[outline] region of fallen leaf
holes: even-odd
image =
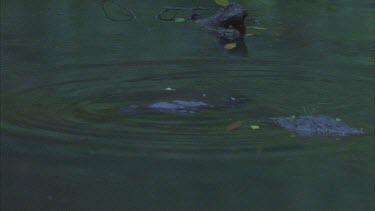
[[[215,1],[217,4],[225,7],[226,6],[230,3],[229,2],[228,0],[215,0]]]
[[[258,154],[262,153],[264,149],[262,148],[264,147],[259,146],[257,147],[256,148],[256,153]]]
[[[230,50],[236,48],[237,45],[234,41],[233,43],[229,43],[224,45],[224,49],[226,50]]]
[[[259,129],[260,129],[260,126],[256,125],[250,125],[250,128],[254,130]]]
[[[233,130],[241,126],[241,121],[238,121],[234,122],[228,125],[226,128],[228,131]]]
[[[177,23],[185,22],[187,20],[185,18],[177,17],[179,18],[175,18],[174,21]]]
[[[246,26],[246,28],[250,29],[263,30],[267,30],[267,28],[255,26]]]

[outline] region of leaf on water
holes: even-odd
[[[230,3],[229,2],[228,0],[215,0],[215,1],[217,4],[225,7],[226,6]]]
[[[289,118],[295,119],[296,117],[297,116],[293,115]]]
[[[340,118],[336,118],[336,121],[341,121],[341,119]]]
[[[264,148],[260,146],[259,146],[257,147],[256,148],[256,153],[259,154],[263,152]]]
[[[250,29],[263,30],[267,30],[267,28],[255,26],[246,26],[246,28]]]
[[[256,125],[250,125],[250,128],[254,130],[260,129],[260,126]]]
[[[168,87],[164,89],[167,91],[175,91],[175,89]]]
[[[241,126],[241,121],[238,121],[234,122],[228,125],[226,128],[228,131],[233,130]]]
[[[224,45],[224,49],[227,50],[231,50],[237,47],[237,45],[234,41],[233,43],[229,43]]]
[[[187,20],[185,18],[177,17],[179,18],[175,18],[174,21],[177,23],[185,22]]]

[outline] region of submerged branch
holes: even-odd
[[[162,10],[156,17],[156,19],[163,21],[175,21],[176,16],[182,11],[189,11],[206,10],[212,10],[216,8],[212,8],[202,7],[198,6],[198,7],[189,8],[183,7],[166,7],[166,9]],[[163,16],[169,12],[173,12],[173,16],[168,18]],[[197,14],[192,14],[195,15]]]
[[[126,7],[121,5],[114,0],[103,0],[102,3],[102,9],[106,17],[107,18],[112,21],[130,21],[134,19],[136,19],[136,15],[129,9]],[[110,16],[107,11],[106,6],[106,5],[111,4],[116,6],[124,13],[126,18],[122,19],[116,19]]]

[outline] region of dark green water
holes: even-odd
[[[138,17],[132,22],[114,22],[105,18],[99,1],[1,1],[1,3],[1,210],[252,210],[374,210],[374,204],[374,24],[374,3],[370,0],[306,1],[290,0],[242,1],[248,10],[251,18],[256,18],[266,30],[247,30],[254,35],[245,37],[248,55],[241,58],[228,56],[214,38],[199,27],[186,23],[160,22],[153,17],[167,6],[215,6],[214,1],[123,1]],[[336,117],[356,128],[363,128],[369,134],[356,137],[299,137],[268,122],[268,118],[276,116],[306,115],[312,113]],[[174,100],[200,100],[221,106],[191,114],[167,114],[139,109],[157,101]],[[228,132],[225,126],[236,121],[243,121],[243,126]],[[246,99],[241,103],[229,106],[224,103],[232,97]],[[260,125],[260,130],[251,130],[250,124]],[[176,91],[165,91],[169,86]]]

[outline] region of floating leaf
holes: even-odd
[[[263,152],[264,148],[262,146],[258,146],[257,148],[256,146],[256,153],[259,154]]]
[[[250,29],[263,30],[267,30],[267,28],[255,26],[246,26],[246,28]]]
[[[175,91],[175,89],[168,87],[164,89],[167,91]]]
[[[341,121],[341,119],[340,118],[336,118],[336,121]]]
[[[230,3],[229,2],[228,0],[215,0],[215,1],[217,4],[225,7],[226,6]]]
[[[226,128],[228,131],[233,130],[241,126],[241,121],[238,121],[234,122],[228,125]]]
[[[295,119],[296,117],[297,116],[293,115],[289,118]]]
[[[254,130],[259,129],[260,129],[260,126],[256,125],[250,125],[250,128]]]
[[[237,45],[234,41],[233,43],[229,43],[224,45],[224,49],[227,50],[231,50],[237,47]]]
[[[174,21],[177,23],[185,22],[187,20],[185,18],[177,17],[179,18],[175,18]]]

